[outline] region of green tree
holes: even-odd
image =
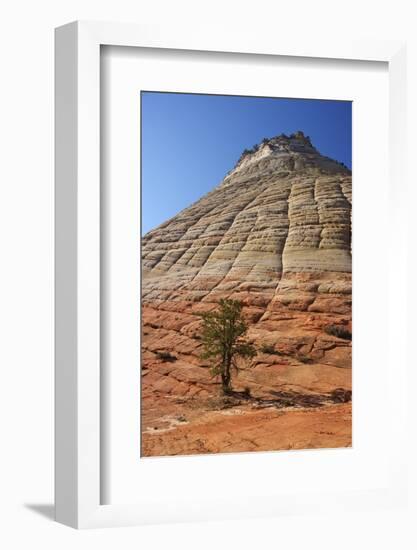
[[[212,364],[212,371],[213,376],[220,376],[224,394],[229,393],[232,389],[231,381],[232,369],[234,369],[237,373],[240,369],[236,362],[236,357],[251,358],[256,355],[256,348],[244,338],[248,327],[242,315],[242,305],[239,301],[227,299],[221,299],[219,302],[219,310],[197,314],[203,319],[202,332],[201,338],[204,350],[201,356],[204,359],[208,359]]]

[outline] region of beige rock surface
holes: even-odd
[[[215,413],[206,402],[218,394],[218,385],[200,359],[199,322],[193,312],[215,308],[219,298],[228,297],[242,301],[250,327],[248,336],[259,349],[268,349],[269,353],[260,352],[234,382],[235,389],[249,388],[254,400],[267,400],[276,392],[294,392],[297,396],[294,407],[298,408],[302,395],[328,395],[337,388],[351,390],[351,341],[329,334],[328,327],[333,324],[351,331],[351,173],[344,166],[320,154],[301,132],[288,137],[279,136],[261,144],[256,151],[243,155],[235,167],[218,186],[198,201],[142,238],[142,347],[142,391],[143,455],[196,453],[195,445],[174,444],[174,431],[195,433],[193,421],[174,423],[176,416],[190,418],[199,423],[199,440],[204,432],[204,419],[211,427]],[[303,415],[298,411],[299,422],[293,442],[280,444],[278,436],[271,433],[270,449],[297,448],[308,440],[308,446],[344,446],[350,444],[350,403],[336,404],[324,401],[313,410],[317,423],[333,414],[337,428],[333,440],[309,435],[309,422],[305,422],[305,433],[301,436]],[[252,417],[255,426],[257,416],[251,408],[248,402],[234,421],[242,424],[242,442],[236,441],[228,449],[245,450],[245,427]],[[169,429],[159,427],[163,418],[171,418]],[[206,436],[204,449],[215,449]],[[292,416],[296,412],[289,407],[284,414]],[[263,450],[269,449],[267,440],[261,446]],[[281,401],[271,407],[282,407]]]

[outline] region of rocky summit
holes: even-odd
[[[302,131],[289,136],[283,135],[264,140],[252,149],[244,151],[235,166],[213,190],[174,217],[142,237],[142,456],[305,448],[342,447],[351,445],[351,174],[346,166],[319,153]],[[211,375],[209,365],[200,358],[202,347],[200,337],[201,321],[194,313],[216,309],[221,298],[240,300],[249,328],[247,337],[257,348],[257,356],[245,362],[233,382],[234,394],[227,398],[219,398],[219,383]]]

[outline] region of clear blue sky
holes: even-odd
[[[290,134],[300,129],[311,138],[313,144],[321,153],[344,163],[351,169],[351,121],[352,103],[347,101],[331,101],[185,94],[150,92],[141,92],[142,132],[142,235],[157,226],[197,200],[220,182],[228,171],[233,168],[243,150],[251,147],[263,139],[283,133]]]

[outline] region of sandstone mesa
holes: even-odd
[[[195,203],[142,237],[142,452],[144,456],[300,448],[349,446],[351,442],[351,403],[338,403],[333,395],[351,391],[351,341],[334,335],[328,328],[334,326],[351,330],[351,173],[344,165],[321,155],[302,131],[288,136],[282,135],[266,140],[243,155],[219,185]],[[237,399],[228,406],[218,406],[218,385],[201,359],[200,321],[193,313],[214,308],[221,297],[241,300],[249,325],[248,337],[260,352],[233,382],[237,391],[249,388],[251,400]]]

